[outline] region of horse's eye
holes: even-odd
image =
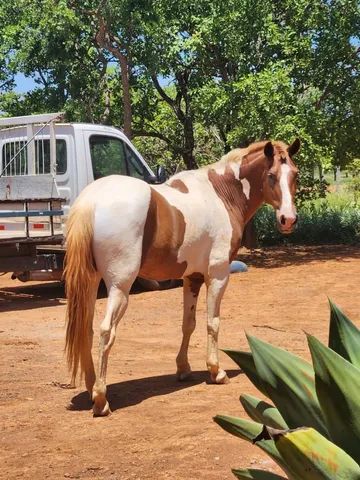
[[[276,179],[276,175],[273,173],[269,172],[268,175],[270,186],[273,188],[275,185]]]

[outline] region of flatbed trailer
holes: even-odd
[[[0,272],[12,272],[14,278],[18,278],[24,281],[32,279],[61,279],[64,255],[64,240],[62,220],[64,213],[62,206],[65,199],[61,198],[55,184],[54,179],[50,174],[41,177],[35,176],[25,177],[21,176],[7,177],[0,178],[0,226],[4,227],[0,231]]]

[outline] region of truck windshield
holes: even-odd
[[[128,145],[125,146],[127,162],[128,170],[130,176],[142,179],[146,178],[149,174],[145,167],[139,160],[139,159],[131,149],[130,149]]]

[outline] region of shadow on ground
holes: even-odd
[[[209,373],[205,371],[195,371],[189,380],[181,382],[177,380],[175,375],[166,375],[147,377],[111,384],[107,386],[107,397],[110,405],[110,409],[114,411],[138,404],[149,398],[166,395],[187,388],[203,383],[209,383]],[[77,411],[90,410],[92,407],[88,392],[84,391],[74,396],[68,409],[72,411]],[[233,378],[241,373],[240,369],[235,370],[227,370],[228,378]]]
[[[63,284],[59,282],[46,282],[46,283],[27,285],[15,286],[0,288],[0,305],[1,311],[14,311],[55,306],[65,303],[65,294]]]
[[[360,259],[360,246],[340,245],[322,245],[320,246],[286,246],[268,247],[263,249],[247,250],[244,249],[239,252],[238,259],[246,263],[250,267],[263,268],[267,269],[306,264],[316,261],[316,262],[335,261],[344,262],[355,259]]]
[[[323,245],[321,246],[287,246],[269,247],[265,249],[247,250],[241,250],[237,258],[251,267],[268,269],[299,265],[314,262],[331,261],[344,262],[355,259],[360,259],[360,246],[336,245]],[[56,306],[66,303],[64,285],[59,282],[48,282],[38,284],[10,286],[0,289],[0,307],[1,311],[13,311],[54,306]],[[136,282],[131,293],[134,294],[144,292],[144,286]],[[106,297],[106,290],[103,284],[99,287],[98,298],[102,298]],[[173,284],[176,288],[181,285],[181,281]],[[169,287],[165,284],[163,289]]]
[[[26,285],[18,285],[11,287],[0,288],[0,311],[21,311],[30,309],[57,306],[66,303],[65,287],[63,282],[43,282],[45,283]],[[155,289],[145,289],[146,284],[136,280],[131,290],[131,294],[136,294]],[[164,282],[160,285],[159,290],[164,290],[172,288],[176,288],[182,286],[182,280]],[[101,282],[99,288],[97,298],[107,298],[107,293],[105,283]]]

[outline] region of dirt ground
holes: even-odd
[[[205,365],[206,320],[205,291],[201,293],[198,311],[198,325],[191,342],[190,359],[194,373],[192,381],[179,384],[174,377],[175,359],[180,342],[182,289],[132,294],[128,311],[118,329],[118,336],[110,357],[108,373],[108,393],[113,414],[106,418],[94,418],[83,384],[73,391],[59,388],[69,380],[63,354],[65,301],[63,289],[57,284],[24,284],[13,282],[8,275],[0,277],[0,403],[2,410],[0,425],[0,479],[55,479],[68,478],[91,479],[172,479],[183,480],[200,479],[213,480],[233,478],[230,468],[249,466],[277,471],[276,466],[257,448],[226,433],[211,420],[218,413],[246,416],[238,400],[240,393],[252,393],[260,396],[245,377],[225,354],[221,353],[222,363],[232,380],[229,385],[209,385]],[[309,359],[304,330],[326,342],[329,316],[327,301],[329,295],[359,326],[360,322],[360,251],[354,247],[330,246],[329,247],[272,249],[246,254],[241,258],[249,265],[248,273],[233,274],[223,302],[220,346],[236,349],[247,349],[245,331]],[[104,312],[106,298],[97,300],[95,323],[96,328]],[[67,408],[72,401],[72,411]]]

